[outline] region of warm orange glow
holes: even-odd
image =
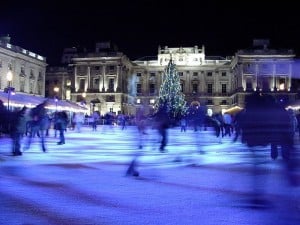
[[[54,89],[54,92],[59,92],[59,88],[58,87],[54,87],[53,91]]]
[[[7,81],[11,82],[13,77],[13,75],[11,71],[8,71],[7,76]]]
[[[282,82],[279,86],[279,90],[284,90],[285,88],[285,84],[283,83]]]

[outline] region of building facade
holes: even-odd
[[[46,62],[46,58],[30,51],[14,45],[10,44],[10,36],[0,37],[0,87],[1,91],[5,91],[8,86],[13,88],[16,93],[21,93],[38,96],[44,97],[45,93],[45,80],[46,68],[47,64]]]
[[[292,50],[273,50],[268,48],[268,40],[254,40],[252,48],[245,50],[238,50],[234,56],[221,57],[217,56],[206,56],[204,46],[170,48],[167,46],[158,48],[158,54],[154,57],[146,57],[132,61],[115,47],[111,42],[97,43],[93,52],[78,52],[74,48],[66,50],[65,54],[62,58],[68,66],[61,68],[49,68],[47,75],[47,86],[50,91],[46,93],[55,95],[52,90],[55,86],[59,86],[59,97],[87,105],[90,112],[97,111],[102,115],[110,112],[116,114],[122,113],[134,115],[138,107],[144,107],[148,113],[152,113],[155,101],[159,94],[159,90],[164,78],[164,71],[171,58],[175,64],[180,78],[181,88],[188,105],[196,101],[201,105],[205,105],[214,112],[219,112],[235,106],[244,106],[245,95],[257,90],[267,92],[279,99],[292,102],[297,97],[292,88],[293,66],[295,55]]]
[[[274,96],[278,100],[286,104],[295,101],[297,96],[297,91],[296,87],[297,79],[293,79],[297,73],[295,63],[296,56],[293,50],[283,50],[269,49],[269,40],[254,40],[252,49],[241,50],[237,51],[236,55],[233,61],[233,67],[236,85],[236,104],[243,107],[244,105],[245,95],[246,95],[254,91],[261,91]]]

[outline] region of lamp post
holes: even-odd
[[[10,109],[10,105],[9,107],[10,101],[10,95],[14,92],[14,88],[10,86],[12,85],[11,84],[13,77],[13,75],[11,71],[9,70],[6,77],[8,82],[8,87],[4,89],[4,92],[8,94],[8,99],[7,106],[8,112]]]

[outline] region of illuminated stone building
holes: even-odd
[[[252,49],[238,50],[233,60],[234,70],[234,79],[236,83],[235,86],[237,87],[236,94],[236,104],[240,106],[244,106],[244,100],[246,95],[254,91],[261,91],[272,95],[280,101],[286,103],[295,101],[296,97],[296,90],[293,86],[293,76],[297,73],[295,65],[295,58],[296,56],[293,50],[283,50],[269,49],[269,40],[254,40]],[[298,80],[294,80],[295,83]]]
[[[44,97],[45,93],[45,84],[46,62],[46,58],[30,51],[17,46],[10,44],[10,36],[0,37],[0,89],[3,91],[8,85],[14,88],[15,93],[20,93]],[[10,72],[12,75],[12,80],[10,81],[7,80],[7,74]]]
[[[164,70],[170,59],[174,61],[180,79],[181,87],[188,105],[195,101],[210,108],[215,113],[236,106],[244,106],[245,95],[257,90],[270,93],[280,100],[292,102],[297,97],[292,88],[293,63],[295,59],[295,55],[292,50],[273,50],[268,48],[269,40],[254,40],[254,44],[251,49],[238,50],[234,56],[223,57],[219,56],[205,56],[205,46],[183,47],[159,47],[157,56],[151,57],[145,57],[135,60],[131,60],[110,42],[97,43],[93,52],[80,52],[75,49],[68,49],[62,57],[65,63],[69,63],[67,68],[56,69],[56,77],[62,77],[56,80],[56,85],[60,84],[60,96],[75,102],[87,104],[90,111],[98,111],[103,115],[109,112],[116,114],[122,113],[134,115],[137,108],[143,106],[150,114],[153,110],[153,106],[159,92],[164,76]],[[54,77],[55,72],[49,69],[49,79]],[[49,85],[49,93],[53,87]]]

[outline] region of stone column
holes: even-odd
[[[245,92],[246,89],[246,82],[243,71],[243,62],[240,67],[240,69],[242,77],[242,87]]]
[[[115,82],[116,80],[116,84],[114,85],[116,85],[115,90],[116,92],[120,92],[121,90],[121,84],[122,70],[122,66],[118,65],[117,68],[117,72]]]
[[[292,90],[291,89],[291,83],[292,69],[292,63],[290,63],[289,66],[288,83],[287,88],[288,86],[288,91]]]
[[[102,70],[103,68],[102,79],[103,77],[102,84],[102,92],[105,92],[105,81],[106,71],[106,67],[104,64],[103,66]]]
[[[77,93],[78,90],[78,78],[77,71],[77,67],[75,64],[74,72],[75,78],[74,83],[75,81],[75,89]]]
[[[258,84],[258,75],[259,69],[258,68],[258,64],[255,64],[255,73],[256,85],[255,90],[257,90]]]
[[[275,91],[277,88],[276,80],[275,75],[276,69],[276,65],[277,64],[273,63],[272,76],[272,87],[271,88]]]
[[[87,82],[85,84],[85,91],[86,93],[88,88],[89,89],[91,85],[91,80],[90,82],[91,76],[90,67],[88,64],[87,69]]]

